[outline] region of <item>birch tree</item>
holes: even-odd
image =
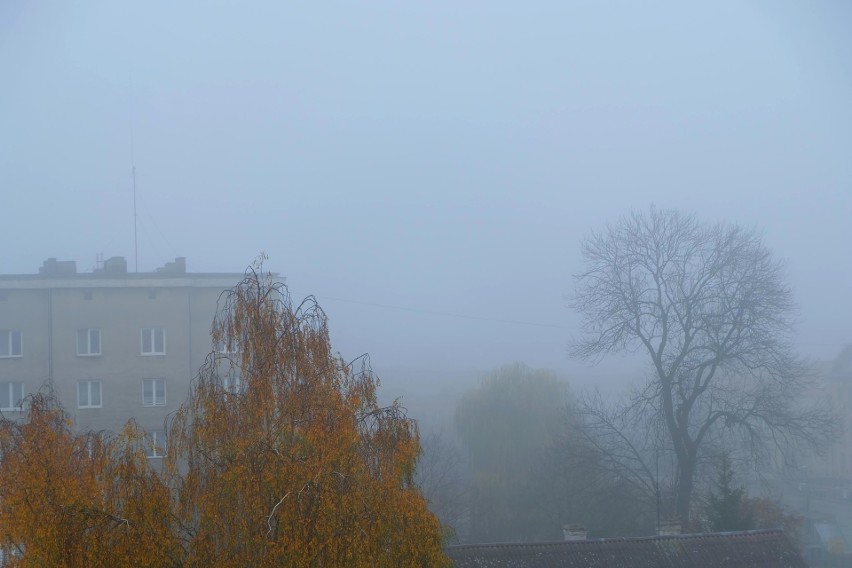
[[[186,561],[189,566],[362,566],[417,567],[442,565],[441,528],[413,481],[420,446],[417,426],[396,402],[384,407],[377,404],[377,383],[366,357],[347,363],[331,351],[326,317],[312,298],[293,305],[285,287],[265,273],[250,271],[244,281],[226,296],[213,328],[213,344],[221,347],[209,357],[190,394],[170,425],[168,454],[165,461],[180,489],[176,514],[192,544]]]
[[[269,567],[274,566],[427,567],[444,566],[441,526],[413,481],[420,448],[418,428],[397,402],[381,407],[377,401],[378,383],[365,356],[347,363],[331,351],[326,316],[311,298],[294,306],[285,289],[264,272],[251,270],[242,283],[223,297],[223,308],[213,325],[212,350],[188,397],[167,424],[168,442],[162,462],[147,459],[152,438],[130,421],[121,433],[75,432],[71,420],[49,391],[28,397],[23,419],[0,421],[0,561],[11,566]]]

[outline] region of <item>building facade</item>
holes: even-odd
[[[198,370],[212,350],[210,329],[222,291],[233,288],[244,275],[237,273],[187,273],[185,259],[179,258],[150,273],[129,273],[125,259],[115,256],[90,273],[77,273],[75,262],[47,259],[36,275],[0,275],[0,411],[8,418],[24,416],[27,395],[51,387],[79,429],[119,431],[131,417],[152,437],[150,457],[158,457],[165,442],[164,427],[167,416],[182,403]]]
[[[839,424],[840,433],[837,440],[828,453],[827,474],[833,477],[846,480],[850,483],[847,492],[852,488],[852,344],[845,347],[834,361],[824,369],[822,384]]]

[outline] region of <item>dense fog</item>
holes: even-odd
[[[125,256],[131,271],[149,272],[176,257],[187,257],[187,272],[241,272],[264,252],[266,269],[280,274],[295,299],[314,294],[329,319],[332,343],[347,361],[367,352],[382,383],[381,400],[399,399],[420,422],[425,447],[458,481],[440,513],[460,526],[461,541],[558,538],[562,522],[585,522],[607,535],[653,531],[655,504],[639,500],[633,524],[618,525],[602,511],[630,501],[610,479],[597,494],[576,495],[549,484],[599,475],[600,461],[591,458],[567,474],[555,454],[578,455],[574,412],[596,386],[606,400],[644,383],[655,372],[640,344],[588,359],[570,356],[569,346],[581,340],[583,317],[576,308],[577,276],[589,268],[581,250],[584,240],[640,212],[677,210],[707,226],[722,224],[750,230],[781,266],[778,279],[790,292],[788,352],[816,375],[825,375],[852,339],[850,244],[852,240],[852,4],[838,2],[725,1],[699,5],[674,2],[423,2],[313,3],[29,2],[13,0],[0,3],[0,225],[2,274],[35,274],[44,259],[76,260],[81,273],[94,268],[98,258]],[[510,429],[519,435],[558,431],[537,481],[524,480],[517,499],[552,508],[493,528],[475,525],[460,503],[471,497],[464,480],[494,457],[470,457],[476,434],[462,428],[456,410],[512,371],[524,378],[543,376],[554,391],[536,394],[563,418]],[[602,503],[593,519],[564,518],[564,511],[587,507]],[[673,457],[663,454],[663,474],[675,476]],[[718,464],[702,466],[708,488]]]

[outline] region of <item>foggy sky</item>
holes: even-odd
[[[285,276],[295,296],[316,294],[330,318],[334,344],[349,358],[368,351],[381,375],[418,378],[420,387],[451,382],[454,375],[516,361],[555,369],[578,381],[640,373],[614,358],[595,368],[566,359],[565,348],[579,320],[566,306],[583,236],[631,211],[655,205],[692,210],[708,221],[730,221],[761,229],[770,248],[785,261],[799,307],[797,342],[803,356],[831,360],[852,337],[852,4],[845,2],[595,2],[375,2],[306,3],[38,2],[6,0],[0,4],[0,273],[34,273],[46,257],[78,261],[79,269],[91,270],[97,253],[134,257],[130,141],[137,170],[140,271],[150,271],[176,256],[187,256],[189,271],[241,271],[262,251],[270,255],[266,267]]]

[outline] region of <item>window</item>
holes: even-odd
[[[143,406],[162,406],[166,404],[165,379],[143,379]]]
[[[141,355],[165,355],[165,329],[161,327],[154,328],[143,328],[141,331]]]
[[[230,344],[224,339],[217,342],[215,348],[216,352],[223,354],[235,354],[240,352],[237,342],[235,340],[231,340]]]
[[[18,357],[22,357],[22,334],[20,331],[10,330],[0,330],[0,357],[5,358]]]
[[[151,431],[145,435],[145,455],[149,458],[160,458],[165,456],[166,444],[166,437],[164,431]]]
[[[101,397],[101,393],[102,385],[101,381],[92,380],[78,381],[78,408],[99,408],[102,406]]]
[[[77,331],[77,356],[101,356],[101,334],[99,329],[81,329]]]
[[[229,372],[221,376],[222,385],[224,390],[228,393],[233,394],[239,394],[243,392],[244,384],[238,370],[232,368]]]
[[[4,382],[0,384],[0,410],[22,410],[24,395],[24,386],[23,382]]]

